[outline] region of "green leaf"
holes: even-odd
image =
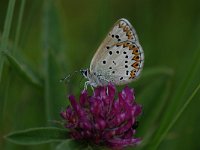
[[[24,12],[25,2],[27,1],[23,0],[21,2],[21,4],[19,14],[17,25],[16,29],[16,33],[14,43],[14,50],[16,50],[18,45],[20,35],[21,29],[22,20]]]
[[[21,76],[23,78],[34,85],[38,87],[42,87],[42,82],[40,78],[36,75],[35,74],[37,73],[33,73],[33,71],[29,68],[31,67],[26,66],[26,65],[19,62],[20,61],[13,57],[12,54],[6,51],[3,51],[3,52],[10,63],[12,68],[16,70],[16,72],[18,72]]]
[[[46,143],[55,142],[65,140],[69,138],[69,135],[66,129],[62,129],[53,127],[42,127],[40,128],[35,128],[19,131],[8,134],[5,138],[11,142],[18,144],[25,145],[34,145]]]

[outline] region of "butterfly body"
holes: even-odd
[[[116,85],[121,85],[129,83],[138,78],[142,70],[144,61],[144,54],[141,46],[140,46],[138,38],[135,29],[131,25],[126,19],[121,19],[116,22],[111,30],[103,42],[98,49],[93,58],[90,65],[90,69],[82,70],[82,74],[89,80],[85,84],[89,84],[94,87],[106,85],[110,82]]]

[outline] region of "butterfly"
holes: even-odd
[[[89,69],[85,69],[81,70],[82,75],[89,80],[85,82],[85,88],[87,88],[87,85],[91,85],[92,87],[103,86],[109,83],[116,85],[123,85],[132,82],[138,78],[143,68],[144,60],[144,53],[135,30],[127,19],[122,18],[117,21],[112,28],[102,43],[97,50],[91,61]]]

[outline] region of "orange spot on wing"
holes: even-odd
[[[135,70],[132,70],[130,74],[130,75],[129,79],[133,79],[135,76]]]
[[[124,44],[122,43],[117,43],[116,46],[120,46]]]
[[[135,55],[139,55],[139,48],[137,47],[135,47],[131,49],[133,54]]]
[[[122,23],[119,23],[119,28],[123,28],[124,27]]]
[[[131,44],[129,42],[125,42],[123,45],[125,47],[127,47]]]
[[[132,68],[133,67],[137,69],[139,68],[139,62],[136,62],[132,64]]]
[[[133,36],[131,31],[128,31],[126,35],[128,36],[128,39],[133,39]]]
[[[139,61],[140,61],[140,56],[139,55],[135,55],[132,59],[132,60]]]
[[[123,30],[127,33],[131,30],[130,29],[128,26],[124,26]]]
[[[133,50],[131,49],[135,48],[135,45],[131,44],[133,45],[129,45],[129,50]]]

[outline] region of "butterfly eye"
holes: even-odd
[[[88,75],[88,71],[86,70],[80,70],[81,74],[85,77],[89,76]]]

